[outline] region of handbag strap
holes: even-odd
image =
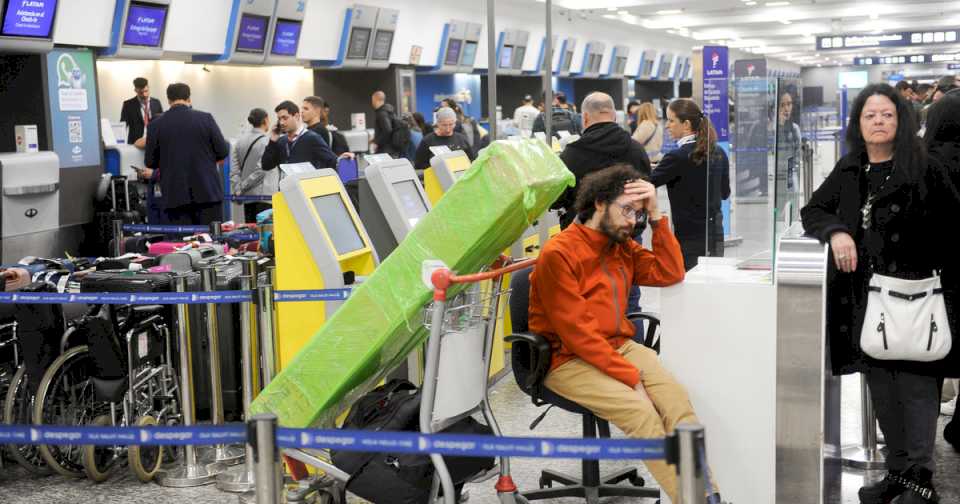
[[[261,139],[266,138],[266,135],[260,135],[252,142],[244,156],[239,168],[241,173],[249,156],[252,151],[252,149],[257,143]]]

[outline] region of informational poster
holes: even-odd
[[[719,142],[729,142],[729,114],[728,91],[729,72],[728,57],[728,48],[724,46],[703,46],[703,111],[709,118],[717,132]]]
[[[101,164],[99,120],[93,52],[86,50],[64,50],[56,49],[46,55],[46,74],[52,148],[58,154],[62,168],[97,166]]]
[[[752,59],[736,60],[734,63],[734,79],[749,78],[765,78],[767,75],[767,61],[764,57],[757,59]]]
[[[741,198],[765,198],[768,194],[769,159],[771,151],[770,141],[771,84],[767,79],[735,79],[736,119],[735,123],[737,141],[733,149],[736,171],[736,197]]]

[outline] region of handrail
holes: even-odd
[[[431,275],[431,281],[434,286],[434,300],[440,301],[446,299],[446,292],[451,285],[458,284],[473,283],[497,278],[509,273],[520,270],[533,265],[537,262],[536,258],[525,259],[508,265],[504,267],[497,267],[498,265],[511,260],[509,257],[501,256],[494,264],[495,269],[488,271],[479,273],[464,275],[454,275],[452,271],[447,268],[441,268],[434,271]]]

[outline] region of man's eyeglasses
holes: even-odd
[[[646,211],[641,209],[642,210],[637,210],[632,207],[618,203],[612,201],[611,205],[621,208],[620,212],[623,217],[636,222],[639,222],[646,217]]]

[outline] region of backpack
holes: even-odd
[[[411,134],[410,129],[405,122],[393,114],[390,118],[392,128],[390,142],[392,147],[399,153],[405,153],[408,149],[411,142]]]
[[[572,134],[580,134],[580,129],[579,124],[574,115],[570,111],[563,109],[553,109],[551,116],[551,128],[552,132],[566,131]]]

